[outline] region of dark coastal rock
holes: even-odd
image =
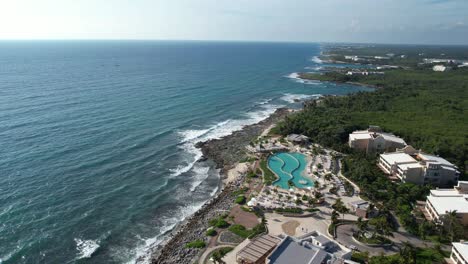
[[[201,148],[204,156],[212,160],[216,163],[217,168],[229,168],[246,156],[246,151],[245,147],[253,140],[257,138],[266,128],[284,118],[284,117],[291,112],[285,108],[279,108],[270,117],[256,124],[245,126],[242,130],[236,131],[231,134],[220,139],[215,139],[204,142],[198,142],[195,147]]]
[[[244,177],[240,177],[235,182],[223,187],[223,189],[213,198],[205,204],[196,212],[177,227],[172,232],[169,239],[163,244],[155,248],[151,258],[151,264],[164,264],[172,263],[185,264],[194,263],[202,252],[200,249],[188,249],[184,246],[190,242],[197,239],[204,239],[208,243],[205,233],[208,227],[209,220],[218,216],[231,209],[234,204],[235,196],[234,191],[238,189],[244,181]],[[208,159],[213,160],[218,168],[222,168],[222,174],[227,169],[231,167],[246,156],[245,147],[271,125],[283,119],[286,115],[290,113],[289,109],[281,108],[268,118],[256,124],[245,126],[243,129],[223,138],[197,143],[196,147],[201,148],[203,155],[203,159]]]

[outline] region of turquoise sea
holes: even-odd
[[[283,106],[300,107],[293,99],[304,99],[320,94],[345,94],[359,91],[365,88],[297,80],[295,72],[316,70],[324,65],[316,57],[320,52],[319,44],[139,41],[7,41],[0,44],[0,263],[132,263],[138,257],[145,259],[149,248],[161,242],[174,225],[194,212],[218,190],[219,175],[210,162],[197,162],[202,153],[193,146],[196,142],[220,137],[265,118],[277,108]]]

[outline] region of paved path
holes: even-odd
[[[341,225],[337,227],[337,236],[336,240],[348,248],[352,245],[356,247],[361,251],[368,251],[370,255],[378,255],[382,253],[387,254],[398,253],[400,248],[404,242],[409,242],[414,246],[423,248],[432,247],[436,245],[436,244],[432,242],[424,241],[413,235],[408,233],[404,229],[393,233],[393,237],[388,238],[393,242],[394,246],[382,247],[374,247],[368,246],[356,241],[352,236],[353,232],[357,231],[357,227],[352,224],[347,224],[345,225]],[[442,246],[442,249],[449,251],[452,249],[448,246]]]
[[[360,243],[353,239],[353,232],[358,230],[355,226],[350,224],[345,225],[341,225],[337,227],[337,236],[336,240],[341,244],[349,248],[354,245],[359,251],[363,252],[367,251],[371,255],[380,255],[381,253],[388,254],[393,254],[399,252],[398,246],[380,247],[371,247]]]
[[[214,251],[221,248],[228,247],[232,247],[234,246],[226,245],[220,245],[218,246],[212,247],[205,250],[205,251],[199,259],[199,264],[203,264],[207,261],[207,257]]]

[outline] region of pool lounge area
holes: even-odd
[[[268,160],[268,166],[279,178],[272,185],[277,186],[283,189],[289,189],[290,187],[288,183],[291,179],[295,187],[299,188],[303,188],[314,187],[313,180],[303,177],[303,173],[305,172],[307,164],[306,157],[304,154],[298,153],[292,153],[282,152],[280,153],[276,153],[270,156]]]

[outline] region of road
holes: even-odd
[[[342,244],[349,248],[352,245],[359,249],[361,252],[368,251],[370,255],[378,255],[382,253],[387,254],[398,253],[400,248],[404,242],[409,242],[414,246],[424,248],[431,247],[435,246],[435,243],[424,241],[420,239],[415,236],[408,233],[403,229],[399,229],[399,231],[393,233],[393,237],[388,238],[393,242],[394,246],[384,247],[373,247],[367,246],[358,242],[354,240],[352,236],[354,231],[358,231],[356,226],[352,224],[348,224],[344,225],[337,226],[337,236],[336,240]],[[449,251],[452,249],[448,246],[442,246],[442,249]]]

